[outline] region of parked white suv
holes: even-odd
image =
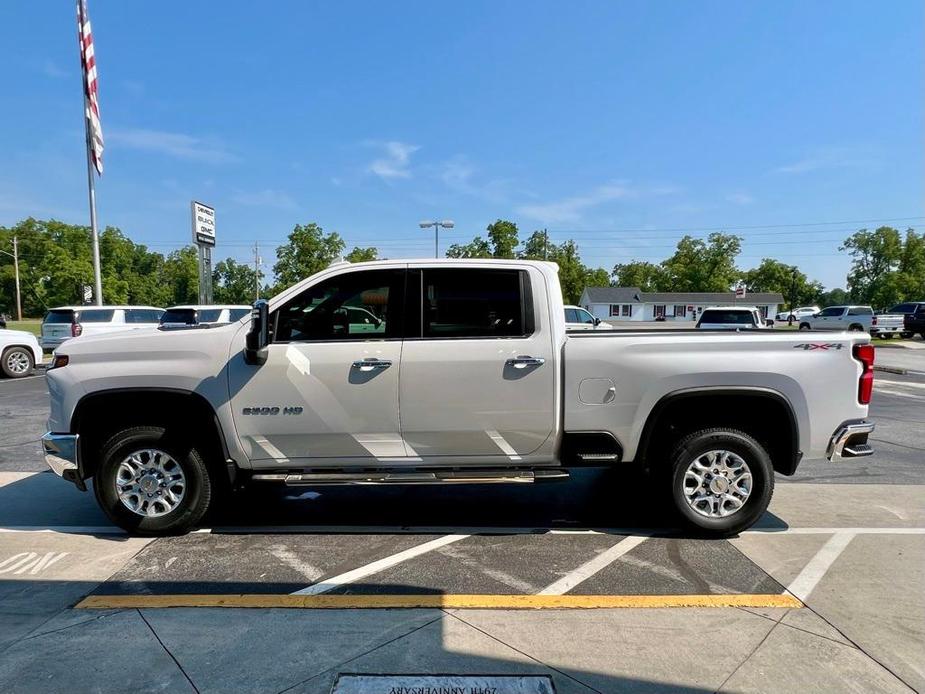
[[[21,378],[32,374],[35,364],[42,361],[42,352],[37,339],[33,334],[24,331],[0,329],[0,369],[4,376],[11,378]]]
[[[43,321],[41,329],[41,345],[44,350],[51,351],[70,339],[84,335],[95,335],[136,329],[157,327],[164,309],[148,306],[66,306],[50,309]]]
[[[248,305],[181,305],[167,308],[161,316],[160,321],[160,326],[184,326],[205,324],[210,325],[215,325],[231,323],[250,315],[252,307]]]
[[[768,329],[772,327],[774,321],[765,321],[756,307],[730,306],[726,307],[710,307],[703,311],[696,325],[698,329],[728,330],[751,329]]]
[[[614,328],[611,324],[602,321],[583,308],[572,305],[564,305],[564,310],[566,329],[570,331],[577,330],[592,330],[599,329],[604,330]]]

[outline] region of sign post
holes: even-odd
[[[736,303],[736,299],[743,298],[746,296],[746,288],[744,285],[740,285],[735,288],[734,303]]]
[[[192,238],[198,249],[199,281],[199,304],[207,305],[212,303],[212,264],[211,251],[216,242],[215,209],[197,201],[191,201]]]

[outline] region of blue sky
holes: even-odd
[[[893,226],[925,228],[924,5],[918,0],[871,2],[375,2],[133,2],[89,0],[98,58],[106,172],[98,186],[100,220],[163,252],[189,242],[189,199],[200,199],[217,207],[218,256],[248,260],[255,239],[263,245],[266,262],[294,224],[315,221],[353,245],[376,245],[389,257],[430,255],[434,237],[416,226],[423,217],[452,218],[458,225],[445,241],[467,241],[497,217],[515,220],[525,235],[545,225],[553,241],[575,238],[586,263],[605,267],[634,258],[662,260],[685,231],[698,236],[721,227],[747,237],[739,265],[750,268],[766,255],[796,264],[828,286],[843,286],[848,260],[836,248],[864,220],[894,220]],[[0,36],[9,57],[0,123],[5,161],[0,170],[0,224],[9,225],[29,215],[86,224],[87,211],[79,68],[73,2],[3,3]]]

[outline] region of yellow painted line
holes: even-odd
[[[192,595],[90,595],[75,606],[81,609],[159,608],[182,607],[279,608],[342,609],[409,608],[496,609],[592,609],[706,607],[801,608],[804,604],[790,594],[660,595],[449,595],[439,594],[417,595],[324,595],[270,594]]]

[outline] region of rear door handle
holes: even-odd
[[[383,360],[375,358],[366,358],[362,360],[357,360],[352,363],[352,367],[363,372],[368,372],[379,369],[384,369],[389,367],[393,364],[391,360]]]
[[[521,369],[527,368],[529,366],[542,366],[545,362],[545,358],[537,358],[529,356],[518,356],[507,360],[506,364],[514,368]]]

